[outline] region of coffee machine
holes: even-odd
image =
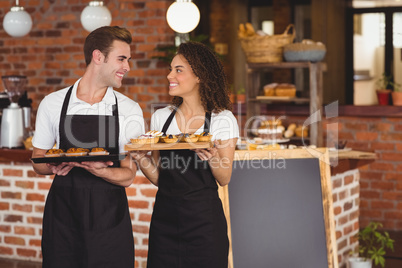
[[[3,109],[1,121],[1,127],[0,146],[4,148],[22,148],[25,129],[24,124],[24,116],[23,109],[18,105],[18,101],[23,91],[24,86],[27,82],[27,76],[14,76],[1,76],[5,87],[5,91],[8,95],[10,102],[10,104],[7,108]]]

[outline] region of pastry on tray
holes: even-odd
[[[200,142],[207,142],[211,140],[212,136],[209,132],[203,132],[197,137],[199,137],[198,140]]]
[[[189,143],[194,143],[198,141],[199,137],[196,135],[187,133],[183,135],[182,141]]]
[[[98,155],[109,155],[109,153],[106,149],[98,147],[94,148],[93,147],[89,153],[89,155],[93,155],[91,156]]]
[[[70,148],[66,151],[65,155],[68,156],[84,156],[88,154],[89,150],[90,149],[78,148]]]
[[[171,135],[171,134],[167,136],[162,136],[161,138],[162,142],[169,143],[175,143],[179,141],[179,137],[176,135]]]
[[[162,132],[154,130],[150,131],[148,131],[148,132],[144,134],[139,136],[140,137],[130,139],[132,144],[153,144],[158,142],[160,138],[163,134]]]
[[[50,149],[46,152],[45,157],[59,157],[64,155],[64,151],[61,149]]]

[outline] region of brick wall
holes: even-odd
[[[378,221],[383,223],[385,229],[400,231],[402,230],[402,122],[401,118],[361,117],[339,117],[339,135],[340,139],[348,140],[347,146],[362,151],[371,151],[376,152],[378,159],[374,162],[364,167],[360,168],[360,189],[361,193],[360,208],[360,225],[365,226],[371,221]]]
[[[31,165],[16,165],[0,164],[0,257],[28,260],[41,261],[41,241],[42,219],[45,200],[52,181],[52,176],[38,176],[32,169]],[[135,245],[136,267],[146,267],[149,225],[153,208],[157,188],[151,184],[146,178],[139,174],[135,179],[133,184],[126,189],[129,205],[129,209],[132,222]]]
[[[0,75],[25,75],[29,78],[27,88],[29,98],[33,98],[33,113],[36,114],[36,110],[40,101],[49,93],[72,84],[84,73],[85,67],[83,52],[83,45],[85,38],[88,34],[80,24],[80,14],[90,0],[79,1],[75,0],[55,1],[32,0],[19,2],[33,18],[33,27],[30,33],[26,36],[19,38],[10,37],[4,30],[2,26],[2,19],[14,3],[13,1],[0,1]],[[154,50],[157,45],[174,44],[174,33],[167,24],[165,18],[166,10],[173,1],[114,0],[104,2],[112,14],[112,26],[117,25],[127,28],[133,34],[132,53],[132,68],[124,80],[122,87],[118,90],[141,104],[146,118],[150,118],[151,104],[169,101],[167,82],[166,76],[168,72],[167,65],[153,58],[158,53]],[[0,91],[4,90],[1,84]]]
[[[0,257],[26,260],[41,261],[41,241],[42,219],[45,201],[49,189],[52,182],[52,176],[40,176],[35,173],[30,164],[20,165],[0,164]],[[332,180],[336,234],[338,249],[338,257],[341,268],[345,264],[347,253],[356,246],[356,241],[351,238],[358,231],[358,201],[359,195],[358,186],[359,170],[352,170],[345,173],[339,174],[331,178]],[[145,268],[147,259],[149,226],[155,197],[157,189],[139,172],[130,188],[126,188],[135,244],[136,267]]]
[[[359,229],[359,171],[355,169],[331,177],[332,183],[333,199],[333,203],[335,223],[335,233],[337,241],[338,258],[339,268],[346,268],[347,259],[349,252],[356,249],[358,245],[357,240],[353,238],[357,233]]]

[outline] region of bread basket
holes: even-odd
[[[294,43],[285,45],[283,49],[283,54],[285,61],[293,62],[302,61],[320,62],[325,56],[326,52],[326,48],[324,44],[320,42],[315,42],[311,40],[304,40],[300,43]]]
[[[239,37],[240,43],[241,41],[241,46],[246,56],[248,62],[253,63],[268,63],[283,62],[283,47],[288,44],[292,43],[295,37],[295,33],[294,24],[288,25],[283,34],[273,35],[268,35],[262,36],[257,34],[252,36],[244,37]],[[289,30],[293,30],[291,34],[289,34]]]

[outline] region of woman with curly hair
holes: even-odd
[[[151,129],[160,131],[167,135],[184,133],[193,134],[210,133],[215,144],[214,148],[190,150],[170,150],[152,151],[151,157],[144,151],[131,152],[144,174],[158,189],[152,217],[149,237],[148,268],[158,267],[227,268],[228,262],[228,249],[227,224],[217,190],[217,182],[222,186],[229,184],[231,176],[235,147],[239,134],[237,122],[231,111],[232,104],[229,99],[227,81],[222,64],[215,54],[205,45],[194,41],[180,44],[177,54],[171,62],[170,72],[167,77],[169,81],[169,93],[173,98],[171,106],[157,110],[151,117]]]

